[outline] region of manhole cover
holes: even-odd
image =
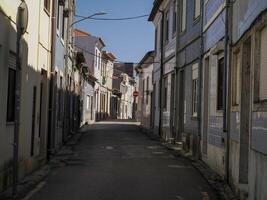
[[[105,149],[109,150],[113,150],[115,148],[111,146],[106,146]]]

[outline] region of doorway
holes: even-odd
[[[41,81],[40,85],[39,102],[39,136],[40,142],[39,155],[41,156],[45,156],[46,154],[46,136],[47,130],[46,132],[47,116],[47,111],[46,113],[47,107],[47,98],[48,86],[47,73],[48,72],[43,69],[41,71]]]
[[[208,120],[209,112],[209,80],[210,82],[209,73],[209,58],[210,57],[206,58],[204,62],[204,79],[203,87],[204,85],[203,98],[204,103],[203,114],[203,119],[202,142],[202,153],[203,155],[207,155],[208,137],[208,128],[209,118]]]
[[[175,108],[174,104],[175,100],[175,73],[172,73],[171,76],[171,102],[170,106],[171,104],[170,115],[170,126],[171,136],[172,138],[176,138],[175,129],[174,120],[175,122]]]
[[[250,127],[251,109],[251,75],[250,77],[251,71],[251,37],[244,42],[243,47],[243,56],[241,85],[241,105],[240,116],[241,114],[240,121],[240,152],[239,173],[239,182],[242,184],[248,184],[248,168],[249,146]]]
[[[179,131],[178,138],[181,142],[182,138],[182,134],[184,131],[185,114],[186,109],[185,96],[184,83],[185,81],[184,72],[185,74],[184,70],[182,70],[180,71],[179,88],[179,105],[178,124],[178,129]]]

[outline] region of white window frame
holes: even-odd
[[[198,19],[200,17],[201,11],[201,0],[194,0],[194,20]]]
[[[192,113],[193,117],[197,117],[198,111],[197,113],[198,109],[198,88],[199,72],[199,63],[194,63],[192,66]]]
[[[180,10],[181,16],[181,32],[184,32],[186,30],[187,18],[187,0],[181,0],[182,3],[181,8],[181,12]]]
[[[262,101],[267,101],[267,65],[266,67],[267,61],[266,53],[267,49],[267,26],[265,26],[260,32],[260,67],[259,88],[259,100]]]

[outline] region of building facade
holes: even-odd
[[[177,1],[165,0],[158,0],[154,2],[153,8],[149,17],[149,21],[152,21],[155,27],[155,54],[153,74],[153,83],[154,91],[158,91],[154,95],[154,100],[155,104],[153,113],[155,113],[154,120],[154,132],[160,135],[167,140],[171,139],[176,137],[175,122],[174,116],[175,104],[175,77],[176,55],[177,16],[177,10],[178,6]]]
[[[16,25],[16,21],[17,9],[22,1],[10,1],[1,0],[0,3],[0,64],[0,89],[1,103],[0,114],[0,192],[6,189],[11,185],[12,181],[13,147],[13,143],[15,119],[15,94],[17,75],[21,81],[17,82],[20,86],[19,88],[20,100],[19,108],[20,106],[19,118],[19,139],[18,143],[19,151],[19,159],[18,168],[19,178],[31,173],[46,162],[47,142],[47,132],[48,112],[46,112],[48,107],[49,88],[51,49],[51,19],[52,5],[48,4],[44,1],[25,1],[28,7],[29,15],[35,17],[29,17],[29,21],[27,30],[21,40],[21,70],[16,68],[16,40],[17,36]]]
[[[231,5],[232,17],[231,42],[233,47],[231,51],[230,83],[229,94],[229,161],[229,174],[231,183],[236,192],[240,194],[241,197],[249,199],[262,200],[267,198],[266,185],[267,187],[267,172],[266,168],[267,158],[266,140],[267,142],[266,109],[267,89],[266,85],[267,69],[266,55],[267,51],[267,2],[263,0],[259,0],[255,1],[247,0],[242,1],[238,0]]]
[[[133,119],[134,113],[133,115],[133,110],[135,103],[134,96],[133,98],[133,93],[135,90],[134,68],[134,67],[133,63],[115,63],[114,65],[113,74],[112,93],[113,93],[111,101],[111,118],[116,119]]]
[[[38,1],[25,1],[29,12],[28,25],[26,32],[22,37],[20,42],[21,46],[21,57],[20,55],[21,71],[16,66],[16,41],[17,37],[16,22],[17,9],[22,1],[15,1],[11,2],[2,0],[0,2],[0,18],[1,22],[0,45],[0,68],[1,84],[0,89],[1,103],[7,106],[2,106],[0,110],[0,135],[1,141],[0,152],[0,192],[7,189],[12,184],[12,167],[14,163],[13,148],[14,130],[16,113],[19,115],[18,123],[19,127],[18,131],[19,137],[18,145],[19,149],[18,174],[19,179],[31,173],[46,163],[50,155],[54,153],[79,127],[80,105],[79,106],[80,84],[80,73],[75,64],[76,59],[74,54],[72,38],[72,30],[71,26],[75,13],[75,0],[55,1],[46,0]],[[19,112],[15,112],[15,89],[18,88],[19,93]]]
[[[149,130],[153,129],[154,121],[153,123],[154,117],[153,109],[155,105],[153,101],[154,99],[152,79],[153,79],[153,69],[154,55],[154,51],[149,51],[144,57],[140,62],[140,63],[136,68],[139,83],[138,85],[139,97],[138,99],[139,103],[137,108],[138,118],[138,119],[141,123],[142,128],[146,131],[151,131]]]
[[[226,168],[226,135],[223,130],[223,117],[224,113],[223,111],[224,105],[223,107],[224,70],[225,64],[224,66],[225,23],[225,10],[226,6],[225,1],[218,0],[216,1],[209,1],[204,3],[203,33],[203,43],[204,47],[203,54],[203,81],[202,102],[203,100],[202,117],[202,155],[204,161],[215,171],[222,176],[226,176],[225,166]]]

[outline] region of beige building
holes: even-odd
[[[33,1],[26,0],[29,12],[29,21],[27,30],[21,41],[21,87],[20,91],[21,97],[20,101],[19,142],[19,176],[20,178],[30,173],[41,165],[46,161],[47,116],[48,96],[48,82],[50,71],[51,23],[51,12],[52,6],[49,0]],[[0,93],[1,105],[0,109],[0,191],[5,190],[11,183],[13,152],[13,144],[15,112],[14,111],[15,94],[16,66],[16,19],[17,9],[21,1],[19,0],[13,0],[12,3],[8,0],[0,0]]]

